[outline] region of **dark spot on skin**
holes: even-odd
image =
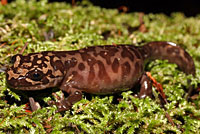
[[[40,53],[44,56],[47,56],[49,52],[50,53],[52,52],[45,51]],[[30,56],[31,56],[31,55],[30,54]]]
[[[72,55],[72,56],[76,54],[76,52],[74,51],[68,51],[67,54]]]
[[[88,79],[88,83],[90,83],[94,80],[95,76],[94,67],[92,66],[90,66],[90,69]]]
[[[49,61],[45,58],[44,54],[39,60],[42,60],[42,62],[47,61]]]
[[[36,56],[32,56],[34,57],[34,61],[40,60],[39,59],[37,55],[34,55]]]
[[[192,61],[192,59],[190,55],[186,52],[184,52],[184,56],[187,60],[188,61]]]
[[[43,63],[45,64],[42,64],[41,63],[42,67],[47,68],[47,64]],[[43,62],[43,61],[42,60],[42,62]]]
[[[44,65],[43,61],[41,64],[37,64],[37,68],[41,68],[41,70]],[[33,68],[34,65],[32,64],[33,65],[29,68]],[[27,69],[29,69],[28,67]],[[46,64],[45,63],[45,65],[46,65]]]
[[[174,47],[173,51],[174,49],[174,54],[175,52],[178,56],[180,53],[180,49],[176,47]]]
[[[12,69],[15,74],[19,74],[17,70],[17,68],[11,67],[11,71]]]
[[[60,51],[58,52],[54,51],[53,54],[54,54],[60,59],[63,57],[67,57],[66,53],[67,55],[68,53],[67,51],[67,53],[64,51]]]
[[[94,58],[89,58],[87,61],[87,62],[89,66],[93,66],[96,62],[96,59]]]
[[[131,68],[130,64],[127,62],[126,62],[121,65],[122,69],[122,78],[123,78],[130,74]]]
[[[132,47],[129,48],[134,52],[135,56],[139,59],[141,58],[141,56],[138,50]]]
[[[111,82],[110,78],[107,73],[104,65],[103,62],[102,63],[99,59],[97,62],[97,63],[99,67],[98,77],[102,80],[103,80],[107,83],[110,83]]]
[[[89,47],[85,49],[83,49],[85,54],[86,52],[87,54],[89,53],[93,54],[91,55],[97,57],[98,55],[96,51],[96,49],[100,48],[97,46],[95,47]]]
[[[168,54],[172,54],[173,52],[173,48],[169,47],[171,48],[167,48],[167,52]]]
[[[110,65],[111,63],[111,59],[110,61],[111,56],[109,56],[107,51],[101,51],[100,54],[101,57],[105,59],[107,64]]]
[[[73,57],[69,60],[65,61],[65,67],[68,69],[72,67],[75,67],[77,63],[77,59]]]
[[[142,54],[141,56],[145,59],[151,57],[152,52],[153,52],[150,46],[149,45],[145,45],[141,47],[138,47],[137,51],[138,49],[141,55]]]
[[[87,61],[87,62],[89,66],[93,66],[96,62],[96,59],[89,54],[85,52],[81,53],[80,54],[83,61]]]
[[[48,61],[45,57],[45,60],[41,58],[39,59],[37,55],[34,55],[36,56],[32,56],[34,57],[33,61],[29,61],[32,63],[31,69],[34,65],[38,65],[37,61],[41,59],[42,59],[42,62],[47,61]],[[30,58],[31,60],[31,57]]]
[[[134,67],[135,71],[134,69],[134,74],[139,72],[140,71],[140,67],[139,62],[138,60],[135,64],[135,69]]]
[[[184,52],[184,56],[183,57],[179,55],[176,55],[175,58],[177,61],[176,63],[181,70],[187,74],[191,74],[195,75],[195,67],[192,59],[188,53],[186,52]]]
[[[125,47],[123,47],[123,51],[121,52],[121,56],[124,58],[128,57],[132,62],[134,59],[134,55]]]
[[[157,43],[163,48],[169,47],[169,46],[168,42],[159,42],[161,43]],[[170,44],[170,46],[171,46],[171,45]]]
[[[119,62],[117,58],[115,58],[112,64],[112,69],[114,73],[117,73],[118,71],[119,66]]]
[[[85,65],[82,63],[81,62],[78,66],[79,70],[83,71],[85,69]]]
[[[44,84],[48,84],[49,82],[49,81],[45,76],[42,80],[43,85]]]
[[[66,60],[68,61],[65,61],[65,67],[66,69],[70,69],[71,65],[70,64],[70,60]]]
[[[184,62],[184,58],[179,55],[176,55],[174,58],[178,61],[176,63],[181,70],[185,72],[187,72],[187,69],[186,69],[189,63],[188,64],[185,60]]]
[[[53,61],[52,59],[51,64],[56,72],[56,70],[61,70],[59,71],[64,72],[65,69],[63,63],[62,64],[61,60],[56,60],[54,63]]]
[[[11,63],[15,64],[16,60],[19,58],[20,59],[19,62],[18,66],[21,66],[23,63],[23,59],[24,57],[22,55],[18,54],[14,56],[13,56],[11,60]],[[14,58],[14,59],[13,60],[13,58]]]
[[[98,77],[102,80],[104,77],[104,75],[107,75],[105,74],[106,72],[104,65],[101,61],[97,61],[99,68]]]
[[[88,54],[84,52],[85,53],[80,53],[81,57],[83,61],[88,61],[86,60],[92,57]]]
[[[22,57],[22,61],[26,63],[32,62],[30,60],[30,57],[26,56],[25,55],[23,59]]]
[[[88,47],[82,50],[85,50],[83,51],[91,52],[95,52],[95,47]]]
[[[118,49],[117,48],[107,47],[106,46],[105,51],[100,51],[99,55],[106,60],[106,62],[109,66],[111,63],[111,57],[115,55],[118,51]]]
[[[44,75],[47,76],[48,76],[52,78],[56,78],[55,77],[52,73],[52,70],[48,70],[46,74]]]
[[[108,55],[110,56],[114,56],[118,51],[119,53],[119,51],[118,47],[112,46],[114,47],[109,47],[108,50]]]

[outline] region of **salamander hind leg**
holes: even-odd
[[[73,105],[75,103],[82,99],[82,92],[80,90],[73,88],[69,88],[66,90],[65,88],[64,92],[65,91],[70,95],[66,98],[65,99],[64,94],[60,95],[62,96],[60,97],[54,93],[53,95],[57,98],[57,102],[51,101],[50,100],[49,104],[54,104],[56,105],[58,109],[57,112],[60,112],[65,111],[71,109],[71,108]]]
[[[138,97],[140,98],[144,98],[148,96],[149,96],[151,99],[153,95],[152,92],[152,84],[150,78],[145,74],[143,74],[140,80],[140,86],[141,84],[140,91]]]

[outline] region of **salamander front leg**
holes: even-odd
[[[82,92],[79,90],[74,88],[70,88],[66,90],[65,91],[70,95],[66,98],[65,98],[63,93],[60,98],[59,96],[58,96],[54,93],[53,95],[57,98],[57,102],[52,101],[48,103],[50,104],[54,104],[56,105],[58,109],[57,112],[60,112],[65,111],[71,109],[71,108],[73,105],[75,103],[82,99]]]
[[[150,78],[145,74],[144,73],[140,81],[141,88],[140,86],[140,89],[139,98],[144,98],[148,96],[151,98],[152,98],[152,86]]]
[[[33,97],[29,97],[29,101],[31,108],[32,111],[35,111],[41,108],[40,104],[39,103],[35,101]]]

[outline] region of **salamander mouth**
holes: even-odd
[[[51,88],[47,85],[41,85],[27,86],[17,86],[17,87],[13,85],[11,85],[7,83],[7,86],[10,88],[18,90],[25,90],[29,91],[30,89],[30,91],[37,90],[44,90],[42,89]]]
[[[57,78],[46,84],[42,83],[44,84],[40,84],[32,85],[29,83],[23,83],[23,85],[18,84],[21,83],[16,81],[11,81],[7,80],[7,83],[6,83],[8,87],[13,89],[20,90],[32,91],[37,90],[42,90],[47,88],[58,87],[56,86],[60,85],[61,82],[63,77],[57,77]]]

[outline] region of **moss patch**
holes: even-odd
[[[38,2],[31,0],[27,2],[23,0],[17,0],[4,6],[0,5],[0,71],[6,66],[8,66],[10,57],[19,52],[26,42],[29,45],[23,54],[48,50],[68,50],[79,49],[88,46],[112,44],[129,44],[142,45],[147,42],[152,41],[171,41],[180,45],[188,51],[195,61],[196,71],[197,77],[187,76],[177,68],[176,64],[170,64],[166,61],[162,61],[158,60],[149,64],[146,68],[162,85],[170,103],[166,105],[167,111],[176,125],[172,126],[168,121],[165,115],[166,111],[160,107],[159,99],[156,96],[155,101],[149,98],[141,99],[135,98],[131,95],[132,91],[123,92],[120,95],[121,100],[116,102],[116,96],[99,96],[89,95],[90,100],[85,94],[82,100],[76,103],[71,110],[64,113],[55,113],[56,107],[51,107],[47,105],[47,101],[55,99],[51,95],[43,97],[39,99],[44,101],[42,106],[43,108],[32,113],[28,113],[24,111],[25,103],[29,101],[21,95],[10,90],[5,83],[5,72],[0,72],[0,133],[95,133],[184,133],[200,133],[200,96],[190,101],[186,101],[185,96],[188,94],[183,90],[189,88],[188,81],[197,89],[200,84],[200,16],[187,18],[181,13],[174,13],[169,16],[162,14],[148,14],[144,15],[144,23],[147,29],[145,33],[140,32],[138,28],[139,24],[139,13],[120,13],[116,10],[110,10],[96,7],[85,1],[79,3],[74,7],[66,3],[48,3],[44,0]],[[153,93],[157,96],[157,91]]]

